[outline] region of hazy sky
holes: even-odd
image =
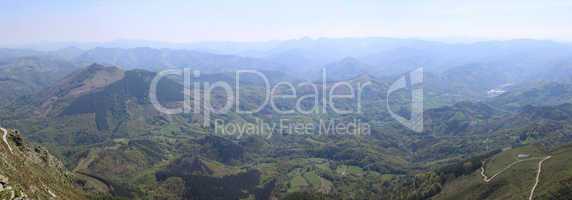
[[[108,41],[116,39],[139,39],[172,42],[188,42],[222,40],[227,41],[254,41],[297,38],[306,36],[315,37],[350,37],[373,36],[438,38],[449,37],[488,38],[493,39],[528,38],[563,40],[572,41],[572,1],[526,0],[480,0],[471,2],[459,0],[393,0],[287,0],[283,1],[261,0],[155,0],[22,0],[1,0],[0,5],[0,43],[6,44],[67,41]]]

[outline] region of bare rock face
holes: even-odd
[[[54,156],[48,152],[48,150],[40,146],[34,146],[24,143],[24,139],[20,133],[15,129],[10,135],[11,140],[20,151],[25,154],[25,158],[29,161],[37,165],[45,167],[57,169],[58,171],[62,172],[64,171],[64,167],[63,163]]]
[[[23,192],[19,192],[24,195],[16,195],[18,194],[17,192],[19,191],[15,191],[9,182],[9,178],[6,176],[0,174],[0,199],[18,200],[17,199],[23,200],[27,197]]]
[[[0,174],[0,184],[4,184],[8,183],[9,179],[7,177]]]
[[[12,147],[13,151],[4,151],[5,147],[0,147],[0,199],[18,200],[35,199],[77,199],[79,200],[87,198],[83,192],[73,186],[71,177],[61,161],[51,154],[44,148],[27,143],[21,134],[17,131],[12,129],[8,129],[7,140]]]

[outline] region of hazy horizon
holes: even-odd
[[[121,48],[125,49],[134,48],[154,48],[159,49],[163,48],[172,49],[198,49],[215,46],[227,45],[236,47],[236,45],[243,46],[262,46],[274,46],[278,44],[290,41],[294,41],[309,40],[313,41],[324,40],[349,40],[356,39],[360,40],[375,39],[407,40],[416,41],[434,42],[446,44],[475,44],[483,42],[506,42],[524,40],[547,42],[551,42],[569,45],[572,41],[564,40],[543,39],[531,38],[509,38],[505,39],[483,38],[471,38],[453,37],[449,38],[445,37],[441,38],[405,37],[378,36],[350,37],[306,37],[275,40],[245,41],[216,40],[210,41],[182,42],[170,42],[153,40],[137,39],[117,39],[106,41],[56,41],[48,42],[46,41],[23,43],[0,44],[0,48],[17,49],[26,49],[44,51],[50,51],[68,48],[77,48],[85,50],[99,47],[110,48]]]
[[[155,41],[174,43],[189,43],[219,41],[244,42],[253,42],[296,39],[306,37],[316,38],[375,37],[451,40],[457,41],[478,40],[538,39],[560,41],[572,41],[572,29],[569,25],[569,21],[572,17],[572,2],[507,1],[503,2],[488,1],[468,2],[461,3],[449,0],[431,1],[377,1],[371,0],[356,2],[332,1],[263,1],[253,0],[237,2],[219,0],[207,2],[171,0],[167,1],[123,1],[93,0],[77,2],[59,1],[35,1],[1,2],[3,10],[0,14],[0,24],[4,30],[0,35],[0,45],[10,45],[73,42],[81,43],[92,42],[107,42],[121,39]]]

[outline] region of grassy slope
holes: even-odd
[[[528,199],[532,185],[534,185],[539,159],[519,163],[515,165],[510,169],[501,174],[489,183],[483,181],[479,170],[469,175],[457,179],[447,184],[441,193],[433,199]],[[552,152],[543,152],[539,147],[533,146],[527,146],[505,151],[496,155],[487,162],[486,167],[486,173],[489,177],[516,160],[516,155],[520,153],[525,153],[530,154],[530,157],[544,157],[552,154],[552,158],[544,162],[539,185],[535,193],[535,199],[555,199],[547,196],[560,188],[562,184],[561,182],[572,178],[572,146],[567,146]]]
[[[32,199],[51,199],[54,195],[59,199],[79,200],[87,198],[82,192],[73,188],[71,175],[63,169],[63,165],[46,151],[38,147],[33,147],[21,142],[20,138],[14,134],[13,130],[9,130],[10,134],[8,138],[9,143],[13,150],[12,154],[3,142],[0,145],[0,174],[8,178],[8,185],[15,189],[17,196],[22,192]]]

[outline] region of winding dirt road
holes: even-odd
[[[538,164],[538,169],[536,177],[535,183],[530,192],[529,199],[529,200],[533,200],[535,191],[538,186],[540,181],[540,177],[542,169],[542,164],[547,160],[551,158],[553,156],[548,156],[543,158],[541,157],[537,157],[519,160],[516,161],[508,165],[504,168],[492,176],[490,177],[487,176],[485,170],[485,165],[486,161],[483,161],[481,168],[481,175],[483,178],[483,182],[487,183],[491,182],[496,177],[512,167],[517,164],[521,162],[541,159]]]
[[[481,176],[483,177],[483,181],[484,181],[487,183],[493,180],[495,180],[493,179],[507,170],[511,168],[515,165],[521,162],[532,160],[543,159],[539,157],[533,157],[535,158],[530,158],[526,159],[518,160],[508,165],[492,176],[490,177],[486,176],[485,170],[484,166],[485,168],[486,161],[483,161],[481,169]]]
[[[536,179],[536,181],[530,193],[529,200],[533,200],[534,196],[534,193],[538,185],[539,185],[541,172],[542,170],[542,166],[543,162],[544,162],[552,157],[553,156],[547,156],[538,163],[538,169]]]

